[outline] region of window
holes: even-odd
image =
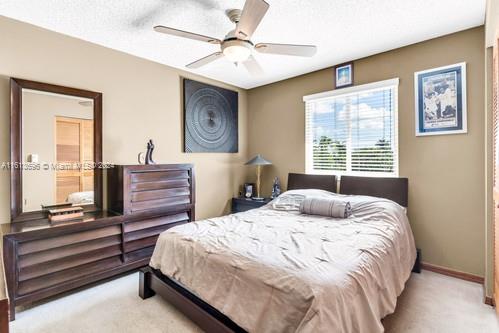
[[[397,99],[398,79],[393,79],[349,88],[311,95],[303,97],[306,107],[305,125],[306,145],[306,173],[325,173],[350,175],[381,176],[398,176],[398,152]]]

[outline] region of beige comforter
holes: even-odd
[[[384,330],[380,319],[394,311],[397,297],[402,291],[411,271],[416,255],[413,237],[404,208],[391,201],[372,197],[350,196],[353,214],[349,219],[335,219],[273,209],[272,203],[262,208],[227,216],[195,222],[173,228],[161,234],[157,242],[150,265],[176,280],[196,295],[222,312],[248,332],[380,332]],[[328,192],[316,190],[287,191],[281,197],[292,194],[327,197],[333,195]]]

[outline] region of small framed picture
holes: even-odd
[[[416,72],[414,81],[415,87],[416,136],[438,135],[467,133],[466,81],[466,63],[462,62],[457,64]]]
[[[349,63],[347,63],[335,66],[335,88],[342,88],[352,86],[354,77],[353,76],[353,62]]]
[[[254,195],[255,184],[253,183],[245,183],[243,187],[244,193],[244,197],[247,198],[252,198]]]

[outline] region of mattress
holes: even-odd
[[[381,319],[394,311],[397,299],[410,275],[416,256],[414,241],[405,209],[390,200],[361,196],[348,196],[353,213],[348,219],[337,219],[312,215],[304,215],[293,209],[293,204],[279,205],[269,204],[261,208],[245,212],[181,225],[164,232],[159,236],[150,264],[223,313],[248,332],[383,332]],[[281,199],[300,196],[332,197],[340,195],[318,190],[296,190],[283,193]]]

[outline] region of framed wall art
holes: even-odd
[[[342,88],[352,86],[354,82],[353,63],[352,61],[351,63],[347,63],[335,66],[335,88]]]
[[[451,134],[467,133],[466,83],[466,62],[456,64],[422,71],[415,73],[415,98],[416,136]]]
[[[238,153],[238,92],[191,80],[183,79],[184,99],[184,152],[190,153],[207,152]]]

